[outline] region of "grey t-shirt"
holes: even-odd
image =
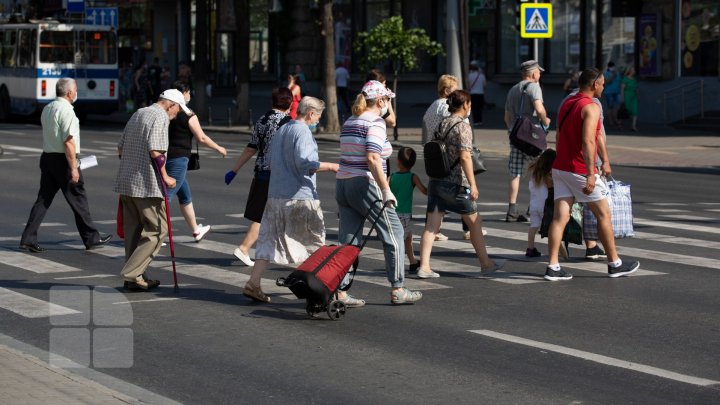
[[[521,102],[522,89],[526,85],[523,103],[521,114],[530,117],[535,116],[535,110],[533,104],[535,100],[543,101],[542,91],[540,85],[537,83],[523,80],[511,88],[508,93],[506,99],[505,110],[510,112],[510,113],[514,118],[518,113]]]

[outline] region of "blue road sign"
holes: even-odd
[[[521,5],[521,37],[526,38],[552,38],[552,5],[545,3],[526,3]]]
[[[85,12],[86,14],[86,24],[93,25],[106,25],[111,26],[117,29],[118,27],[118,8],[114,7],[107,7],[103,8],[87,8]]]
[[[67,11],[71,13],[83,13],[85,10],[85,0],[67,0]]]

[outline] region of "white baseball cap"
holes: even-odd
[[[167,100],[178,104],[181,108],[187,115],[191,115],[192,111],[186,106],[185,98],[181,92],[175,89],[168,89],[160,94],[159,98]]]

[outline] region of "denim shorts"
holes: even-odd
[[[167,159],[165,168],[168,175],[176,180],[176,187],[167,189],[167,196],[169,201],[172,201],[173,196],[177,193],[180,205],[186,205],[192,202],[192,196],[189,184],[186,179],[187,168],[189,159],[188,157],[178,157]]]
[[[462,215],[469,215],[477,212],[477,208],[475,202],[470,199],[470,189],[461,185],[449,182],[430,179],[428,187],[428,200],[427,213],[433,212],[437,209],[440,213],[450,211]]]

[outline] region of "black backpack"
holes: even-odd
[[[451,130],[462,121],[454,123],[445,133],[444,136],[440,137],[440,124],[433,135],[433,139],[425,144],[423,150],[426,174],[430,177],[435,178],[443,178],[449,175],[455,164],[451,164],[448,155],[447,150],[446,139]]]

